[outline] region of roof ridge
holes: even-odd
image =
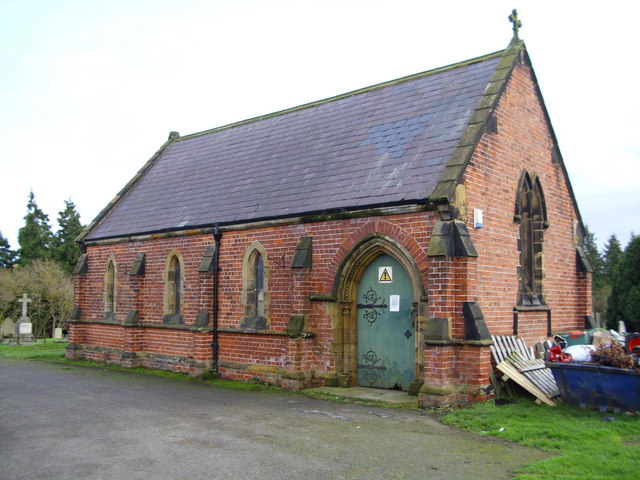
[[[242,125],[253,123],[266,119],[281,116],[296,111],[303,110],[358,95],[389,86],[440,73],[489,60],[504,55],[511,45],[507,49],[501,50],[444,66],[409,75],[386,81],[333,96],[266,114],[257,116],[194,133],[182,136],[176,139],[176,141],[182,141],[235,127]]]

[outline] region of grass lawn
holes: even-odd
[[[491,401],[476,405],[470,408],[455,410],[443,416],[442,421],[447,424],[484,435],[490,435],[558,454],[543,461],[525,466],[515,478],[519,480],[640,480],[640,417],[622,413],[616,414],[585,410],[562,404],[556,407],[536,406],[529,397],[512,404],[497,406]]]
[[[42,340],[38,340],[37,343],[30,345],[0,345],[0,357],[18,359],[41,360],[64,360],[67,343],[54,343],[52,339],[45,342]]]
[[[515,478],[521,480],[640,480],[640,416],[595,412],[561,404],[556,407],[538,406],[527,396],[516,403],[498,406],[491,401],[463,409],[455,409],[442,416],[442,421],[449,425],[483,435],[492,436],[534,447],[556,454],[546,460],[525,466]],[[0,345],[0,357],[19,359],[59,361],[70,364],[92,366],[106,369],[151,374],[185,380],[194,380],[186,374],[145,369],[125,369],[119,366],[87,361],[65,361],[64,356],[67,343],[55,343],[50,340],[45,343],[41,341],[34,345],[14,346]],[[218,379],[202,378],[198,381],[222,387],[249,390],[282,390],[259,383],[247,383]]]

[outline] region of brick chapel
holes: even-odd
[[[555,332],[584,327],[591,311],[591,275],[581,247],[584,230],[574,195],[527,50],[514,25],[514,37],[505,50],[260,117],[185,136],[174,133],[78,238],[84,253],[75,269],[75,305],[70,326],[67,358],[82,358],[197,374],[213,371],[222,378],[266,381],[292,390],[321,385],[398,389],[418,396],[423,406],[486,400],[491,368],[490,335],[519,334],[529,345]]]

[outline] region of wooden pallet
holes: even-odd
[[[514,336],[500,336],[492,335],[493,345],[490,347],[497,365],[498,364],[504,361],[514,352],[518,352],[523,359],[530,360],[535,359],[533,349],[526,346],[524,342],[521,338]]]
[[[543,402],[551,406],[557,405],[553,399],[559,396],[559,391],[552,373],[545,365],[543,360],[535,358],[532,348],[526,347],[523,340],[514,336],[491,336],[494,343],[491,348],[498,369],[504,374],[503,381],[510,379],[531,393],[538,399],[536,403]]]
[[[503,379],[510,379],[531,393],[541,402],[543,402],[551,406],[555,406],[557,404],[551,399],[540,389],[532,382],[507,361],[504,361],[497,365],[497,367],[504,375]]]
[[[552,373],[550,369],[546,367],[544,361],[540,359],[527,360],[522,358],[516,351],[508,359],[509,363],[514,366],[517,370],[532,382],[550,398],[554,398],[560,395],[560,393]]]

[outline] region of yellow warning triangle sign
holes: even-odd
[[[387,268],[384,268],[380,276],[379,282],[389,282],[392,280],[391,276],[388,271]]]

